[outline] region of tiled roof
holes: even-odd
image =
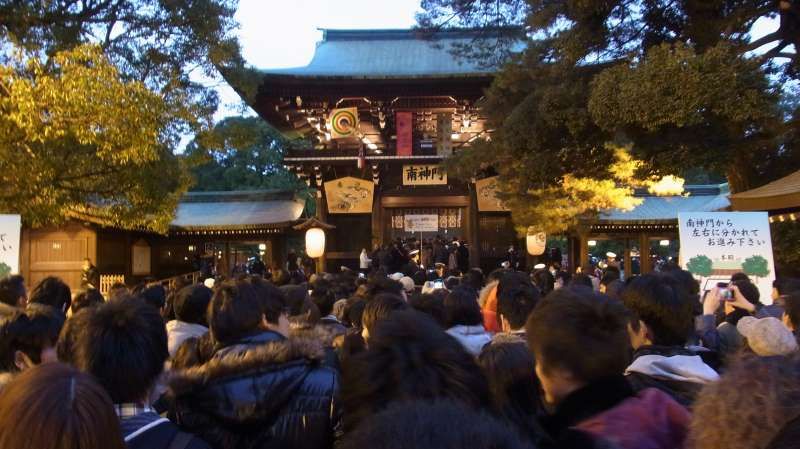
[[[787,176],[757,188],[735,194],[730,195],[730,199],[734,210],[745,211],[755,211],[789,209],[800,207],[800,170],[799,170]]]
[[[644,222],[677,220],[679,212],[708,212],[724,210],[731,205],[728,196],[727,184],[708,186],[686,186],[686,196],[664,196],[638,195],[643,201],[640,205],[629,211],[615,209],[602,211],[598,217],[601,222]]]
[[[338,30],[324,29],[323,40],[319,42],[312,60],[308,66],[293,68],[264,70],[266,75],[286,75],[298,77],[335,77],[368,79],[458,76],[490,76],[495,70],[455,56],[450,52],[454,44],[471,45],[477,39],[491,40],[498,39],[497,34],[491,35],[484,31],[480,34],[474,30],[447,30],[423,34],[417,30]]]
[[[181,199],[171,226],[175,230],[232,229],[250,229],[254,228],[288,226],[300,218],[304,207],[303,201],[296,198],[293,192],[277,191],[234,191],[232,192],[190,192]]]

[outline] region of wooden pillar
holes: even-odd
[[[631,239],[626,237],[623,241],[624,241],[623,259],[624,267],[625,267],[624,272],[625,279],[632,277],[632,268],[631,245]]]
[[[578,229],[578,263],[580,267],[586,266],[589,262],[588,247],[589,228],[585,226],[580,226]]]
[[[473,183],[468,183],[469,201],[469,205],[465,208],[466,214],[465,239],[467,240],[469,249],[469,267],[481,267],[480,258],[480,249],[478,227],[478,217],[477,196]]]
[[[316,195],[316,215],[318,219],[324,222],[327,222],[327,210],[322,189],[318,189]],[[327,259],[324,253],[322,256],[316,259],[316,270],[318,274],[325,271]],[[329,241],[331,236],[329,232],[326,232],[326,247],[331,246]]]
[[[384,240],[384,210],[381,204],[382,195],[379,185],[375,185],[375,191],[373,199],[373,206],[371,220],[371,238],[372,248],[367,248],[371,255],[372,253],[372,249],[377,245],[382,245]]]
[[[646,232],[639,233],[640,264],[640,268],[641,274],[645,274],[652,271],[652,266],[650,254],[650,246],[649,237]]]

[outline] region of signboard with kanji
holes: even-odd
[[[768,217],[767,212],[688,212],[679,214],[680,256],[681,266],[693,274],[700,282],[702,290],[710,290],[719,282],[729,282],[732,274],[745,273],[759,289],[761,303],[771,304],[772,283],[775,278],[775,270]]]
[[[404,231],[414,233],[423,232],[438,232],[439,216],[434,214],[408,214],[404,216]]]
[[[433,165],[403,165],[403,185],[446,185],[448,181],[446,172],[442,166],[437,164]]]
[[[15,274],[19,273],[19,254],[21,226],[21,219],[20,215],[0,215],[0,278],[10,274]]]

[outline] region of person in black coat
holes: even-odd
[[[214,297],[209,310],[209,323],[212,335],[218,346],[210,360],[201,365],[177,372],[169,382],[175,419],[182,428],[193,431],[216,449],[284,448],[331,448],[339,421],[339,376],[336,370],[325,364],[325,351],[322,340],[308,336],[288,338],[289,324],[285,307],[280,297],[269,298],[259,297],[251,285],[242,282],[224,284]]]

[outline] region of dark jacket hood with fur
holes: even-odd
[[[201,436],[215,448],[248,448],[263,447],[267,442],[292,447],[319,447],[332,439],[332,428],[338,423],[338,373],[324,364],[326,353],[323,341],[313,332],[286,339],[274,332],[266,331],[219,350],[206,364],[173,373],[169,383],[176,419],[181,426]]]

